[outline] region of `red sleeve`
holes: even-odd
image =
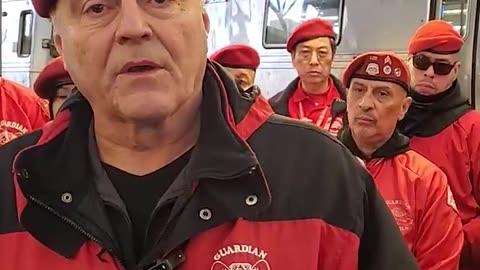
[[[47,112],[48,110],[48,102],[44,101],[39,98],[36,97],[31,100],[30,104],[27,103],[24,109],[25,113],[26,113],[31,125],[33,130],[43,127],[44,124],[49,121],[49,117]]]
[[[480,114],[475,113],[476,116],[469,132],[467,141],[468,145],[471,170],[470,172],[473,195],[478,205],[480,205]],[[464,224],[465,240],[466,241],[465,246],[464,256],[466,256],[466,261],[470,261],[472,265],[480,268],[480,216],[477,217]]]
[[[417,232],[413,252],[422,270],[449,270],[458,269],[464,240],[461,220],[456,208],[455,202],[453,196],[447,183],[447,178],[445,174],[437,168],[435,172],[427,179],[420,179],[417,184],[416,196],[417,198]],[[430,163],[426,166],[432,166]]]

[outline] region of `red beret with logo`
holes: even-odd
[[[410,76],[407,66],[401,58],[394,54],[389,52],[369,52],[358,56],[348,65],[344,71],[342,78],[342,83],[349,88],[352,78],[360,78],[370,80],[386,81],[398,84],[408,91]]]
[[[57,0],[32,0],[32,4],[33,4],[35,10],[40,17],[49,18],[51,10],[54,8],[57,2]]]
[[[294,51],[295,46],[299,43],[321,37],[328,37],[334,39],[337,37],[332,26],[328,21],[318,18],[314,18],[316,19],[311,19],[306,21],[301,24],[294,30],[290,36],[287,41],[286,47],[288,52],[290,53]]]
[[[210,56],[210,60],[214,61],[225,67],[234,68],[244,68],[249,69],[256,70],[260,64],[260,58],[258,52],[253,48],[247,45],[239,44],[233,44],[225,47],[217,51]]]
[[[38,96],[45,99],[50,99],[56,92],[57,87],[62,84],[73,84],[73,83],[69,74],[64,67],[64,62],[62,57],[57,57],[45,66],[35,81],[33,87]]]
[[[462,38],[452,25],[442,20],[432,20],[419,27],[411,39],[408,46],[408,54],[415,54],[422,51],[427,51],[442,54],[449,54],[459,52],[464,43]]]

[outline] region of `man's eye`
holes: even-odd
[[[105,8],[105,5],[101,4],[95,4],[93,5],[88,8],[87,8],[86,12],[89,13],[87,12],[92,12],[97,14],[103,12]]]

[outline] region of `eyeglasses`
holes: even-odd
[[[413,66],[418,69],[423,71],[427,70],[430,66],[433,66],[434,73],[438,75],[448,75],[451,71],[455,65],[456,64],[452,64],[441,62],[432,62],[429,58],[424,55],[420,54],[416,54],[418,55],[413,56]]]

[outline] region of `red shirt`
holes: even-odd
[[[0,78],[0,146],[19,136],[41,127],[49,120],[48,114],[46,110],[44,102],[31,90],[21,85],[11,81]]]
[[[328,80],[328,91],[318,95],[306,93],[302,86],[301,81],[299,81],[297,88],[290,97],[288,101],[288,109],[290,117],[306,121],[316,125],[328,131],[335,137],[342,126],[342,115],[336,116],[332,124],[331,106],[334,100],[340,99],[340,94],[334,85],[333,81],[330,77]]]

